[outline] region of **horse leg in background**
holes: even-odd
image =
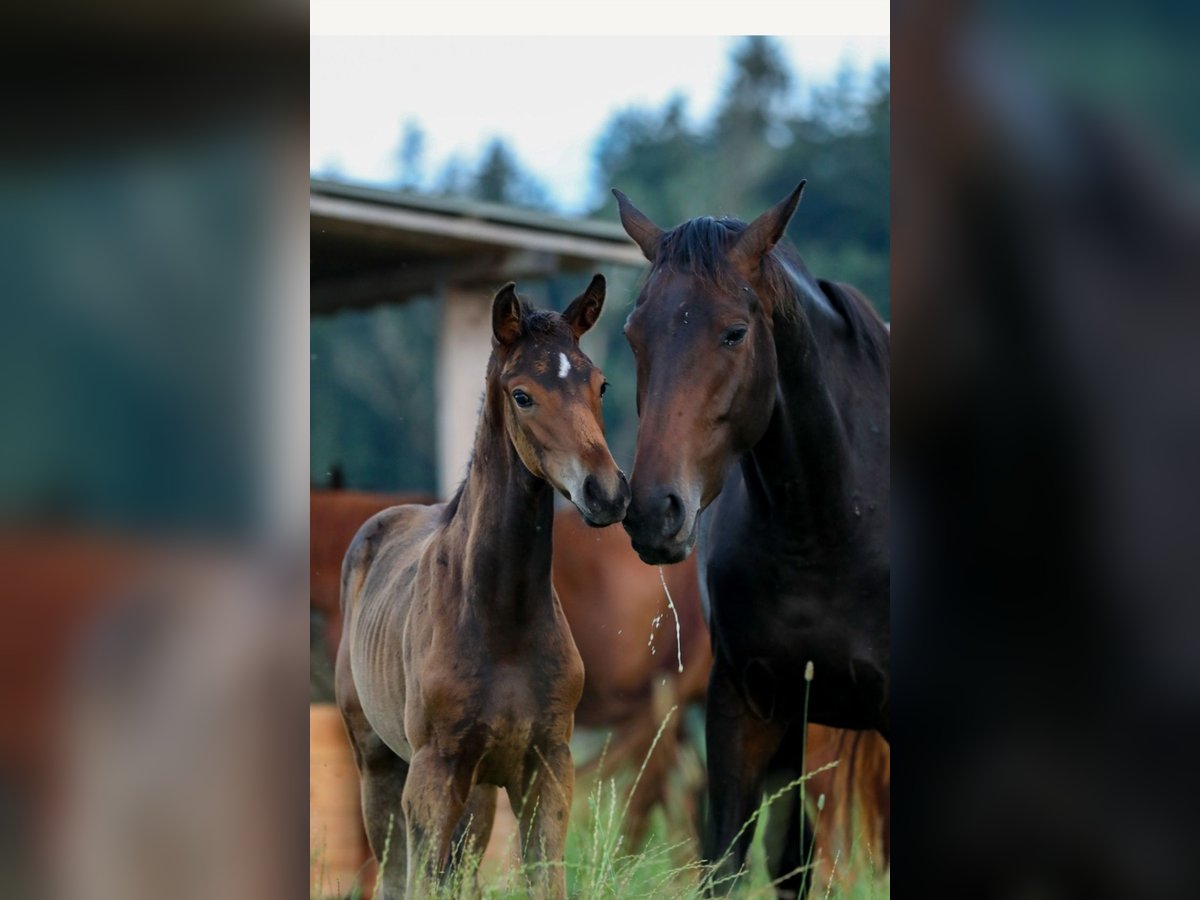
[[[670,774],[677,766],[679,759],[679,729],[682,718],[680,709],[671,714],[671,707],[675,700],[674,678],[654,682],[652,689],[652,699],[640,717],[644,721],[633,726],[640,729],[643,739],[629,759],[635,773],[644,765],[644,769],[629,802],[629,807],[624,825],[631,850],[639,849],[644,841],[653,808],[666,803]],[[669,713],[674,717],[664,725]]]
[[[428,746],[416,752],[411,762],[403,797],[405,823],[407,827],[408,871],[408,897],[419,897],[418,878],[422,872],[431,879],[441,878],[448,870],[455,829],[463,815],[471,792],[471,767],[460,767],[452,760],[440,757]]]
[[[452,838],[451,865],[457,868],[472,855],[476,862],[481,859],[489,841],[496,813],[497,787],[489,784],[476,784],[472,789],[464,812],[456,827]]]
[[[728,893],[733,887],[734,875],[742,870],[754,833],[754,827],[743,827],[759,803],[769,766],[782,741],[784,730],[778,723],[761,719],[749,707],[728,676],[725,666],[716,661],[712,670],[706,712],[709,795],[709,809],[704,842],[704,860],[715,868],[706,875],[708,893]]]
[[[563,858],[574,787],[574,764],[567,745],[562,744],[539,753],[530,752],[522,778],[523,793],[515,797],[513,789],[509,786],[509,796],[518,815],[522,856],[529,878],[531,895],[540,898],[566,898]]]

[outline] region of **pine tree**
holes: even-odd
[[[400,142],[395,153],[397,165],[397,186],[403,189],[418,190],[422,183],[425,140],[424,132],[416,121],[410,119],[405,122]]]

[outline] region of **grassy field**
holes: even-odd
[[[680,800],[654,812],[644,846],[632,853],[625,844],[624,823],[637,773],[629,772],[610,778],[581,777],[577,783],[564,865],[569,896],[586,900],[632,900],[636,898],[702,898],[699,848],[691,818],[682,800],[689,788],[681,783],[672,795]],[[875,871],[878,849],[852,828],[848,845],[840,841],[834,856],[821,853],[811,863],[816,874],[812,896],[856,900],[871,900],[890,896],[890,877]],[[442,884],[422,883],[420,897],[446,897],[527,898],[527,869],[501,864],[491,857],[480,865],[480,854],[467,849],[468,864]],[[767,797],[749,826],[757,830],[746,870],[733,887],[734,897],[775,897],[775,892],[767,872],[761,824],[769,817],[773,798]],[[825,810],[811,806],[819,841],[823,825],[830,824]],[[678,768],[681,782],[689,779],[684,771],[700,764],[694,756]],[[509,835],[508,856],[515,855],[516,833]],[[356,886],[347,895],[357,898],[363,894]]]

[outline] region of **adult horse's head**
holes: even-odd
[[[489,374],[502,394],[506,431],[523,464],[534,475],[547,481],[577,507],[588,525],[605,526],[623,519],[631,493],[625,476],[617,467],[605,442],[601,404],[606,385],[603,374],[579,348],[579,340],[598,320],[605,298],[605,279],[597,274],[583,293],[562,313],[530,309],[518,298],[511,282],[499,291],[493,301],[493,342],[495,371]]]
[[[772,328],[781,270],[764,264],[797,207],[804,185],[802,181],[793,193],[748,225],[733,219],[697,218],[666,232],[637,210],[623,193],[615,190],[623,226],[653,265],[624,329],[636,359],[639,426],[632,482],[632,499],[624,524],[640,557],[649,564],[675,563],[685,558],[695,544],[699,514],[719,493],[732,463],[761,439],[771,418],[776,395],[777,363]]]

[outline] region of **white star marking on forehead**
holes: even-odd
[[[570,370],[570,365],[565,353],[561,352],[559,354],[559,367],[558,374],[560,378],[565,378]]]

